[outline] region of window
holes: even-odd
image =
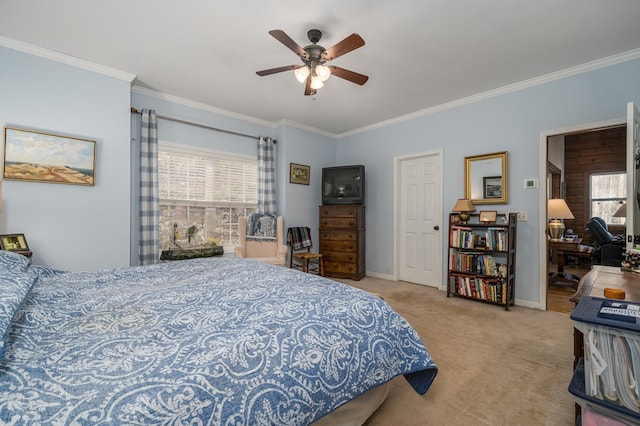
[[[232,250],[238,239],[238,217],[251,214],[257,211],[257,164],[256,159],[162,144],[159,148],[158,157],[158,168],[160,208],[160,250],[192,247],[207,243],[214,243],[224,246],[226,251]]]
[[[624,225],[627,218],[613,217],[613,215],[622,203],[626,202],[626,196],[627,192],[626,187],[626,173],[622,172],[617,173],[603,174],[594,174],[590,176],[590,190],[591,216],[597,216],[603,218],[607,224],[617,224]]]

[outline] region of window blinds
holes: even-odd
[[[192,202],[216,205],[255,205],[257,201],[257,163],[247,160],[209,157],[205,155],[198,155],[160,150],[158,155],[159,179],[159,196],[161,200],[179,202]]]

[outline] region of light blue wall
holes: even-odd
[[[278,198],[283,204],[282,211],[286,213],[284,217],[286,227],[303,226],[310,226],[312,233],[312,240],[314,244],[311,251],[318,252],[318,206],[322,205],[321,188],[321,171],[323,167],[331,166],[336,164],[336,139],[289,126],[283,129],[282,146],[279,146],[279,154],[283,163],[282,168],[285,172],[279,175],[285,179],[280,183],[285,190],[280,193],[284,195]],[[290,163],[302,164],[310,166],[310,185],[293,184],[289,182],[289,169]]]
[[[544,131],[624,117],[628,101],[640,102],[640,59],[616,65],[436,113],[368,132],[339,139],[337,156],[339,163],[364,163],[367,168],[367,270],[384,275],[393,275],[392,219],[393,215],[393,159],[397,156],[443,148],[444,152],[444,194],[442,215],[446,218],[456,199],[464,197],[463,170],[464,157],[506,150],[509,154],[509,205],[490,206],[501,211],[528,211],[529,221],[518,223],[516,298],[538,303],[539,278],[538,238],[543,229],[539,229],[539,190],[523,190],[522,183],[525,178],[537,177],[542,181],[545,177],[539,176],[539,134]],[[447,240],[445,236],[442,249],[446,253]],[[446,277],[446,265],[443,265],[443,277]]]
[[[53,133],[97,140],[96,186],[85,186],[4,180],[0,221],[0,233],[24,233],[34,254],[33,262],[70,270],[88,270],[129,264],[130,209],[129,194],[130,86],[129,82],[23,53],[0,46],[0,124],[35,129]]]

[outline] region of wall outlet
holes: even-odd
[[[528,221],[528,215],[527,211],[521,211],[517,213],[517,221],[521,222],[525,222]]]

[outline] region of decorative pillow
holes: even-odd
[[[12,271],[17,270],[24,272],[26,271],[30,263],[30,259],[25,256],[12,252],[8,251],[0,250],[0,274],[4,274],[6,270]]]
[[[29,259],[23,256],[17,254],[4,251],[0,251],[0,293],[3,297],[0,297],[0,360],[4,357],[7,347],[7,337],[13,321],[17,313],[21,308],[38,276],[27,269],[29,263]]]

